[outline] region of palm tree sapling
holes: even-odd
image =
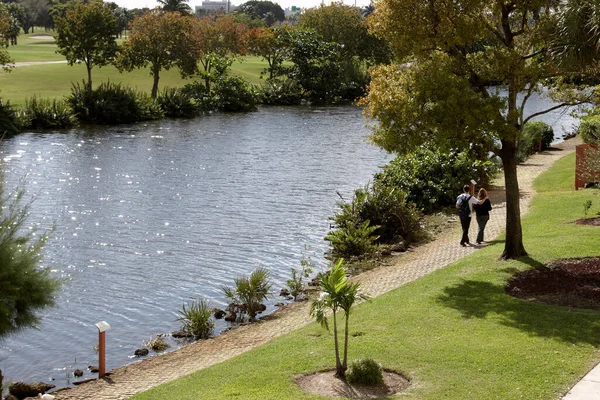
[[[321,279],[320,282],[321,296],[311,304],[310,314],[325,328],[329,329],[328,319],[325,313],[330,310],[332,313],[334,337],[334,344],[336,360],[336,371],[335,376],[345,381],[345,375],[347,368],[348,332],[350,312],[353,305],[360,300],[369,300],[369,296],[359,293],[360,282],[349,282],[346,275],[347,270],[342,259],[338,259],[328,272],[320,275]],[[340,355],[337,324],[337,311],[343,311],[345,317],[343,358],[340,360]]]
[[[270,294],[270,290],[272,285],[269,278],[269,272],[264,268],[256,268],[249,277],[245,277],[234,279],[235,284],[235,288],[224,286],[222,288],[227,298],[230,299],[232,305],[237,305],[239,309],[247,313],[250,321],[255,321],[257,313],[261,311],[262,301],[266,300]]]

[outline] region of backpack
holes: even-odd
[[[470,216],[470,211],[469,202],[472,195],[468,195],[470,196],[465,200],[464,197],[461,201],[461,203],[459,206],[458,213],[460,217],[464,217],[466,218]]]

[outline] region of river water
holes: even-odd
[[[390,156],[365,141],[369,133],[360,109],[351,106],[331,108],[262,108],[260,112],[244,114],[216,114],[189,120],[167,120],[127,126],[78,129],[59,133],[27,133],[0,142],[0,157],[7,193],[19,185],[26,190],[28,198],[34,198],[28,223],[44,231],[55,225],[55,230],[44,250],[43,265],[67,281],[57,298],[57,307],[43,311],[38,330],[26,330],[0,343],[0,367],[8,381],[51,381],[59,387],[70,384],[71,370],[97,364],[97,322],[106,321],[113,327],[107,334],[107,370],[132,362],[134,351],[156,335],[180,329],[177,312],[190,297],[203,297],[215,308],[227,305],[221,287],[261,265],[270,271],[276,293],[289,280],[291,267],[298,267],[306,245],[319,272],[326,266],[323,256],[328,244],[323,240],[339,199],[337,192],[350,199],[353,190],[367,183]],[[557,139],[576,122],[565,115],[557,113],[542,117],[555,128]],[[281,299],[275,296],[268,302],[269,313]],[[533,98],[531,111],[546,105]],[[227,327],[224,322],[218,322],[217,332]],[[175,349],[180,343],[167,339]],[[95,376],[86,371],[84,379]]]

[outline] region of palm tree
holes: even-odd
[[[162,10],[166,12],[178,12],[182,14],[189,14],[192,10],[190,6],[186,4],[188,0],[156,0],[161,6]]]
[[[255,321],[257,313],[261,311],[261,302],[265,300],[270,295],[270,291],[272,284],[269,279],[269,271],[263,268],[257,268],[251,273],[250,277],[245,277],[234,279],[235,284],[235,288],[225,287],[221,287],[227,297],[232,303],[242,305],[247,313],[249,317],[250,321]]]
[[[339,259],[326,274],[321,274],[320,288],[322,292],[320,298],[314,301],[311,306],[310,315],[314,317],[324,328],[329,329],[328,321],[326,313],[329,309],[332,313],[334,336],[334,342],[336,361],[336,371],[335,376],[340,379],[345,380],[345,375],[347,368],[348,332],[350,312],[353,305],[359,300],[368,300],[369,296],[359,293],[360,282],[349,282],[346,276],[347,271],[343,263],[343,259]],[[340,360],[339,342],[337,324],[337,311],[344,311],[345,322],[344,333],[344,343],[343,358]]]

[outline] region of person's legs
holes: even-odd
[[[462,232],[462,236],[460,244],[464,245],[469,243],[468,233],[471,221],[471,217],[467,217],[460,217],[461,224],[463,233]]]
[[[489,216],[477,216],[478,230],[477,240],[476,240],[478,244],[484,241],[484,233],[485,227],[489,219]]]

